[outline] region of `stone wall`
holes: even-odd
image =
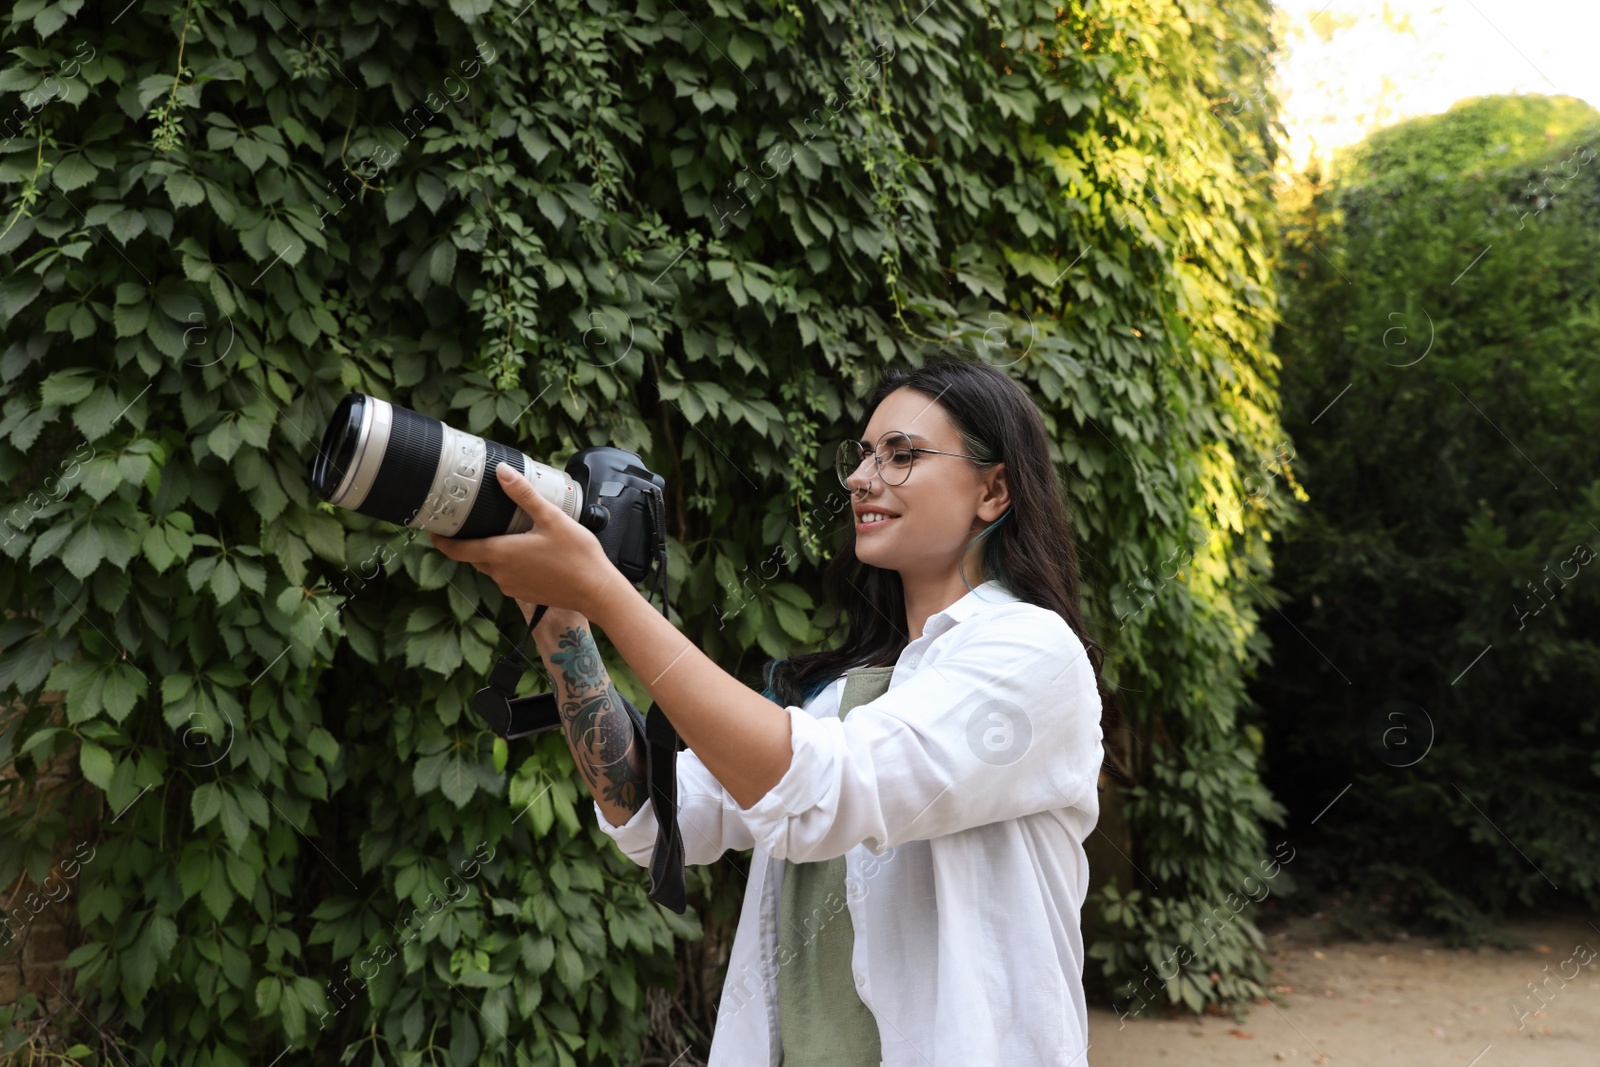
[[[47,1018],[61,1011],[72,1012],[66,998],[76,999],[65,971],[65,960],[78,943],[77,907],[78,873],[86,857],[92,858],[95,833],[76,828],[63,833],[50,873],[39,883],[23,872],[0,890],[0,1008],[14,1003],[27,992],[37,995]],[[77,746],[52,758],[35,778],[30,793],[31,798],[64,797],[68,791],[86,788],[78,769]],[[0,769],[0,786],[9,792],[17,787],[15,761]],[[63,693],[45,692],[42,701],[60,707]],[[14,706],[0,712],[0,731],[8,725],[4,720],[21,712]]]

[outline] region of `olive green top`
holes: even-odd
[[[780,912],[778,995],[782,1067],[879,1067],[882,1059],[876,1019],[857,994],[852,965],[854,930],[847,902],[845,856],[817,862],[784,862]],[[853,707],[872,701],[887,690],[894,667],[857,668],[847,672],[839,713],[843,719]]]

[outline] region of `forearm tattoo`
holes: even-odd
[[[569,627],[558,639],[558,649],[548,656],[552,666],[559,669],[557,692],[564,729],[577,764],[595,795],[628,811],[637,812],[647,796],[643,752],[635,745],[632,722],[606,671],[592,636],[587,629]]]

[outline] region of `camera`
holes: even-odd
[[[521,472],[539,494],[595,533],[609,560],[635,584],[644,580],[654,562],[663,613],[669,616],[663,478],[649,471],[635,453],[609,446],[588,447],[572,455],[563,471],[536,461],[519,450],[460,431],[439,420],[365,394],[352,392],[339,400],[310,469],[312,490],[324,501],[375,518],[453,538],[477,538],[526,532],[533,522],[500,488],[495,469],[506,462]],[[650,866],[649,898],[681,915],[686,909],[684,855],[677,817],[676,760],[681,743],[672,724],[654,703],[646,716],[621,697],[638,749],[643,752],[651,802],[658,820],[657,844]],[[520,645],[513,655],[501,657],[473,701],[473,709],[495,733],[510,741],[558,729],[564,724],[553,692],[517,697],[514,692],[528,662]],[[540,605],[529,622],[528,636],[546,609]]]
[[[458,430],[439,420],[366,394],[352,392],[339,400],[310,469],[312,489],[322,500],[367,516],[453,538],[469,539],[526,532],[532,520],[502,491],[495,474],[500,463],[509,463],[526,477],[536,492],[595,533],[609,559],[634,583],[642,582],[664,547],[661,499],[665,484],[635,453],[609,446],[588,447],[572,455],[563,471],[535,460],[519,450]]]

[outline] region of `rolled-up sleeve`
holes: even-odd
[[[777,785],[740,815],[752,838],[775,858],[810,863],[838,856],[863,843],[877,855],[906,841],[926,839],[1041,811],[1084,805],[1094,793],[1103,756],[1099,694],[1083,643],[1059,614],[1031,604],[1019,603],[961,626],[930,648],[926,662],[882,696],[851,711],[845,720],[819,718],[790,706],[792,763]]]
[[[709,864],[728,851],[753,848],[754,840],[744,822],[738,804],[692,751],[687,749],[677,753],[678,820],[686,864]],[[594,807],[600,829],[614,840],[625,855],[642,867],[648,867],[652,858],[659,826],[652,802],[647,800],[622,827],[611,823],[596,801]]]

